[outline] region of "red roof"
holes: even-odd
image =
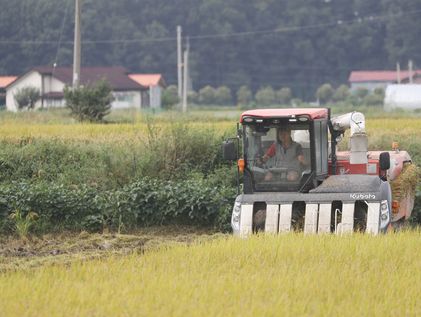
[[[165,86],[162,75],[160,74],[129,74],[129,77],[141,85],[146,87],[155,86],[159,85],[160,84],[163,86]]]
[[[0,88],[4,88],[14,81],[17,77],[15,76],[0,76]]]
[[[349,82],[374,82],[372,81],[379,82],[398,82],[397,75],[397,71],[351,71],[349,78]],[[409,71],[400,71],[400,79],[403,80],[409,78]],[[415,75],[421,75],[421,70],[414,70],[413,73]]]
[[[81,67],[80,84],[82,85],[86,85],[94,83],[99,80],[104,79],[109,82],[110,85],[113,90],[127,91],[128,90],[143,90],[146,88],[129,78],[127,70],[123,67]],[[50,66],[33,67],[32,71],[36,71],[42,74],[53,76],[67,85],[71,85],[73,80],[73,69],[70,67],[58,67],[54,68]]]
[[[244,117],[249,116],[263,118],[272,118],[289,117],[305,115],[309,116],[313,120],[319,118],[328,118],[328,108],[291,108],[289,109],[262,109],[250,110],[245,112],[241,114],[240,118],[240,122],[242,122]]]

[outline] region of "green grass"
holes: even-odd
[[[69,266],[45,267],[28,271],[10,272],[0,275],[0,304],[2,316],[266,316],[415,316],[421,314],[421,302],[419,296],[421,289],[421,254],[418,250],[421,242],[421,232],[416,231],[375,237],[368,235],[332,236],[305,236],[301,234],[293,234],[277,236],[255,236],[248,239],[223,238],[190,246],[186,245],[165,247],[144,254],[75,263]]]

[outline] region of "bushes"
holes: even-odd
[[[85,185],[77,186],[65,186],[61,184],[41,182],[43,183],[17,182],[0,185],[0,190],[3,194],[0,200],[0,232],[6,232],[11,230],[11,220],[9,216],[14,210],[19,209],[24,216],[30,212],[36,212],[39,217],[34,229],[43,232],[53,230],[81,230],[100,231],[105,227],[115,230],[123,226],[128,229],[144,226],[177,223],[224,227],[229,223],[229,216],[235,194],[235,188],[223,186],[219,187],[213,186],[207,179],[169,180],[163,180],[144,178],[118,189],[106,191]]]
[[[237,101],[238,105],[243,106],[249,105],[252,102],[253,96],[251,91],[247,86],[243,85],[238,90],[236,94],[237,97]]]
[[[316,96],[318,100],[321,104],[325,104],[329,102],[332,98],[334,94],[335,91],[334,90],[330,84],[326,83],[319,87],[316,93]]]
[[[272,87],[268,86],[262,88],[257,91],[255,97],[256,103],[260,106],[267,106],[272,105],[276,103],[276,97],[275,92]]]
[[[175,223],[215,226],[222,228],[229,226],[229,216],[235,194],[235,186],[234,169],[229,169],[222,164],[220,152],[220,145],[225,136],[216,130],[192,126],[181,121],[164,125],[156,125],[150,120],[147,125],[147,132],[138,139],[134,138],[117,144],[115,142],[94,144],[96,142],[56,139],[30,139],[19,142],[2,142],[0,149],[0,233],[11,232],[14,225],[13,220],[8,217],[14,210],[20,210],[23,220],[29,212],[36,212],[39,216],[33,228],[39,232],[48,232],[52,230],[83,230],[100,231],[105,227],[117,230],[121,228],[131,229],[140,226]]]
[[[54,182],[69,185],[82,183],[94,185],[104,189],[109,189],[123,186],[140,177],[171,178],[183,178],[192,171],[197,171],[205,175],[210,173],[221,164],[220,144],[224,138],[223,133],[219,133],[214,129],[207,129],[199,127],[193,127],[181,122],[174,123],[164,126],[156,125],[150,120],[147,134],[140,139],[122,140],[118,144],[114,142],[95,144],[94,140],[91,142],[56,139],[32,139],[23,142],[3,142],[0,147],[0,182],[7,182],[23,180]]]
[[[110,113],[111,109],[111,104],[114,98],[113,97],[111,87],[108,82],[104,80],[100,80],[95,85],[91,86],[82,87],[74,89],[67,87],[64,90],[64,97],[66,101],[66,105],[71,111],[72,116],[73,116],[80,121],[86,121],[97,122],[102,121],[104,117]]]
[[[14,94],[14,98],[19,110],[26,109],[24,108],[30,109],[34,109],[36,103],[40,98],[40,91],[36,88],[31,86],[27,86],[17,90],[18,91]]]
[[[170,109],[176,106],[180,101],[178,95],[178,90],[177,86],[173,85],[171,85],[167,87],[167,88],[163,90],[162,97],[162,105],[164,109]]]

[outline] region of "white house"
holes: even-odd
[[[73,71],[71,67],[48,67],[36,67],[20,76],[6,87],[6,109],[12,111],[17,111],[18,108],[14,97],[18,90],[27,87],[35,87],[40,93],[41,98],[35,103],[35,108],[65,107],[63,88],[64,89],[66,85],[70,86],[72,82]],[[94,84],[98,80],[106,80],[111,86],[115,99],[112,105],[113,109],[131,108],[142,109],[142,93],[148,90],[148,88],[129,78],[127,70],[123,67],[85,67],[81,68],[80,85]]]
[[[144,87],[148,87],[147,91],[142,92],[142,99],[144,103],[145,107],[156,108],[161,108],[162,102],[162,92],[166,85],[166,84],[161,74],[130,74],[129,77]]]
[[[409,110],[421,109],[421,84],[407,84],[403,85],[388,85],[385,92],[384,107],[385,110],[392,110],[398,108]]]

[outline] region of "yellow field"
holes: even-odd
[[[62,114],[54,119],[48,120],[48,114],[38,113],[19,114],[24,116],[20,117],[0,116],[0,135],[3,137],[14,137],[31,135],[35,137],[59,136],[68,137],[82,137],[80,138],[108,135],[129,135],[146,129],[146,122],[150,122],[153,125],[165,126],[171,124],[171,122],[184,122],[194,126],[215,127],[223,129],[231,129],[235,127],[235,123],[238,121],[240,112],[226,112],[220,111],[212,114],[207,112],[197,112],[187,115],[181,115],[178,113],[168,113],[157,116],[150,116],[138,114],[127,120],[119,121],[119,123],[99,124],[79,123],[72,119],[66,117]],[[421,132],[421,117],[393,117],[366,118],[366,129],[374,134],[378,132],[387,132],[412,133],[415,131]]]
[[[244,240],[227,237],[188,246],[174,246],[148,252],[143,255],[134,255],[121,258],[116,257],[65,266],[46,267],[28,271],[11,272],[0,275],[0,316],[7,316],[304,316],[416,316],[421,314],[421,254],[418,249],[421,244],[421,232],[417,231],[373,237],[368,235],[336,236],[306,236],[299,234],[276,236],[257,236]]]
[[[114,144],[135,146],[146,141],[149,126],[155,133],[161,133],[167,131],[175,124],[185,124],[194,131],[207,130],[215,131],[221,135],[235,136],[235,128],[238,117],[231,114],[230,119],[222,116],[221,121],[216,117],[200,117],[200,112],[190,116],[178,116],[170,113],[165,116],[157,117],[149,121],[142,116],[134,117],[133,123],[120,123],[100,124],[78,123],[71,121],[60,121],[44,122],[38,117],[33,121],[28,119],[0,118],[0,140],[20,144],[22,140],[26,143],[36,139],[49,139],[60,140],[64,142],[82,142],[102,144]],[[399,142],[401,149],[408,151],[416,163],[421,163],[421,143],[419,139],[421,132],[421,117],[408,117],[388,118],[366,118],[366,128],[369,138],[369,150],[390,150],[393,141]],[[347,135],[339,145],[339,149],[344,150],[348,148],[349,139]]]

